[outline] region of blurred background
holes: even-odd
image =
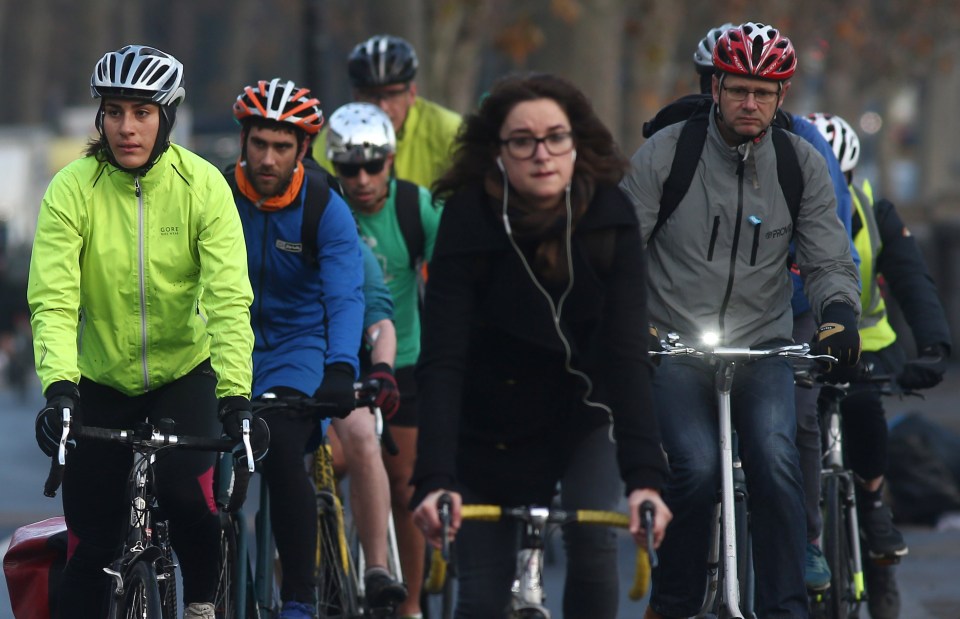
[[[0,119],[0,168],[5,187],[0,196],[0,365],[16,379],[32,380],[32,362],[17,361],[29,332],[24,305],[26,269],[39,202],[53,173],[79,155],[93,128],[94,107],[88,88],[93,63],[105,52],[129,43],[150,44],[175,55],[186,66],[187,100],[179,115],[175,139],[221,166],[234,160],[240,147],[230,105],[245,84],[281,75],[318,92],[327,115],[351,99],[344,61],[353,45],[375,33],[405,36],[418,50],[421,66],[417,81],[420,94],[463,113],[471,110],[484,90],[500,75],[514,70],[546,70],[569,77],[588,94],[628,156],[642,143],[641,127],[664,103],[698,88],[691,55],[706,30],[725,22],[758,21],[775,25],[791,38],[799,53],[799,67],[784,107],[793,113],[830,112],[843,116],[857,128],[864,148],[857,174],[872,181],[878,193],[895,201],[923,248],[957,334],[960,330],[960,122],[960,3],[944,0],[651,0],[293,0],[165,0],[157,3],[138,0],[31,0],[0,0]]]

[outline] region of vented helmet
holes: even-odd
[[[296,86],[292,81],[275,78],[269,81],[261,79],[255,86],[246,86],[233,105],[234,116],[241,123],[247,119],[257,117],[291,124],[309,135],[316,135],[324,123],[324,119],[319,100],[310,94],[310,90]]]
[[[823,113],[808,114],[807,119],[814,124],[821,134],[831,147],[840,164],[841,170],[846,173],[856,168],[860,154],[860,143],[857,134],[849,123],[839,116]]]
[[[184,73],[182,64],[172,56],[154,48],[140,45],[127,45],[116,51],[106,53],[96,64],[91,79],[91,93],[94,98],[110,96],[147,100],[163,106],[177,106],[185,99]]]
[[[712,74],[714,72],[713,53],[715,47],[720,36],[728,30],[736,26],[729,22],[709,30],[705,36],[701,39],[693,56],[695,66],[698,73],[708,73]]]
[[[720,36],[713,51],[713,64],[716,70],[726,73],[775,81],[787,80],[794,74],[797,64],[797,56],[792,43],[775,28],[761,23],[748,22],[736,27],[730,28]]]
[[[402,38],[390,35],[376,35],[355,46],[348,58],[348,72],[352,85],[356,88],[367,88],[413,81],[418,68],[418,58],[411,44]]]
[[[395,152],[396,146],[395,132],[390,117],[376,105],[358,102],[346,104],[335,111],[330,118],[327,139],[327,159],[337,163],[362,163],[370,160],[381,159]]]

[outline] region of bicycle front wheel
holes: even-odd
[[[118,611],[114,616],[126,619],[161,619],[161,600],[155,570],[151,563],[144,561],[137,561],[124,573],[124,590]]]
[[[854,594],[851,586],[850,553],[850,542],[847,530],[844,506],[844,485],[840,477],[832,474],[824,478],[823,547],[832,574],[829,605],[831,619],[848,619]]]
[[[325,492],[317,494],[318,508],[318,548],[319,552],[318,593],[317,598],[321,616],[330,619],[351,619],[361,616],[357,595],[357,589],[343,521],[342,508],[337,497]]]

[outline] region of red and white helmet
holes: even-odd
[[[747,22],[722,33],[713,50],[713,66],[720,72],[775,81],[788,80],[794,73],[797,66],[797,56],[791,41],[775,28],[761,23]]]

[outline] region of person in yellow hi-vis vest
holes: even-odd
[[[848,180],[853,202],[852,229],[855,246],[860,256],[861,298],[862,311],[859,326],[862,344],[862,364],[873,364],[875,374],[894,374],[903,388],[912,390],[932,388],[941,381],[950,351],[950,333],[944,310],[917,243],[889,200],[875,199],[870,182],[853,183],[853,171],[859,159],[860,142],[852,127],[839,116],[819,113],[808,116],[832,147]],[[883,478],[887,457],[887,429],[879,387],[854,380],[841,408],[845,436],[852,437],[847,448],[851,467],[860,481],[857,498],[862,532],[869,558],[882,560],[905,555],[908,549],[902,535],[893,525],[891,510],[882,503]],[[889,321],[883,294],[887,288],[901,308],[916,343],[919,358],[907,362],[906,353]],[[870,611],[872,617],[895,617],[888,593],[897,596],[889,569],[887,586],[872,587],[870,581],[881,573],[867,568]]]

